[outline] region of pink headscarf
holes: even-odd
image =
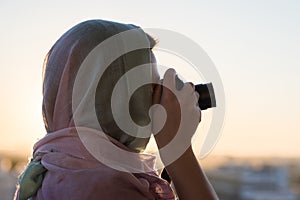
[[[149,139],[139,139],[128,135],[119,129],[116,125],[107,106],[111,99],[106,97],[112,94],[110,89],[102,90],[107,87],[113,87],[122,74],[134,66],[131,62],[138,62],[142,64],[151,60],[151,49],[146,50],[149,54],[148,58],[139,60],[136,56],[146,51],[136,52],[134,57],[130,54],[119,58],[112,63],[106,74],[110,77],[100,81],[95,99],[101,105],[96,105],[96,111],[102,130],[96,128],[86,120],[79,127],[74,123],[72,105],[72,92],[77,73],[81,64],[92,49],[109,37],[124,31],[139,28],[135,26],[100,20],[92,20],[78,24],[63,35],[52,48],[45,59],[44,71],[43,100],[43,117],[48,134],[34,145],[34,153],[33,158],[41,163],[47,171],[43,179],[42,184],[35,196],[30,198],[39,200],[50,199],[122,199],[174,199],[174,194],[169,184],[158,176],[154,169],[155,156],[137,152],[145,148]],[[146,171],[142,173],[132,173],[128,170],[119,170],[99,161],[100,157],[95,157],[93,152],[97,152],[99,156],[103,155],[108,159],[111,153],[98,144],[105,144],[112,143],[124,152],[130,152],[134,155],[128,158],[128,163]],[[151,103],[151,92],[146,88],[144,93],[136,103],[136,110],[148,109]],[[141,125],[149,119],[138,113]],[[118,161],[118,155],[114,155],[113,162]],[[87,149],[86,144],[92,144]],[[144,105],[138,104],[140,100]],[[124,166],[116,166],[121,169]],[[151,38],[147,37],[152,43]],[[89,77],[85,78],[89,81]]]

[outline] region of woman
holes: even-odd
[[[63,35],[51,49],[46,57],[44,65],[43,102],[43,115],[47,135],[34,145],[33,158],[20,178],[20,186],[16,193],[16,199],[158,199],[176,199],[169,183],[160,178],[153,169],[154,157],[150,155],[142,153],[148,143],[151,132],[155,132],[155,139],[159,149],[163,149],[176,135],[183,119],[187,118],[181,113],[180,106],[184,105],[185,109],[189,114],[188,118],[190,122],[181,144],[187,147],[180,157],[169,165],[166,152],[161,152],[162,161],[168,164],[166,168],[174,184],[179,199],[216,199],[216,195],[206,178],[195,157],[191,148],[191,138],[195,131],[201,116],[200,110],[196,105],[198,97],[192,84],[186,83],[182,89],[177,91],[181,99],[174,95],[176,72],[171,69],[167,71],[162,82],[163,86],[156,84],[148,84],[133,92],[136,79],[127,75],[137,66],[145,65],[144,71],[136,76],[143,80],[154,83],[159,83],[159,78],[156,67],[155,58],[151,50],[155,43],[153,39],[136,26],[100,20],[92,20],[78,24]],[[130,112],[130,117],[139,127],[128,132],[122,128],[122,124],[129,117],[125,114],[127,107]],[[167,117],[162,129],[161,123],[163,115],[160,108],[152,109],[152,123],[148,115],[148,111],[153,104],[158,104],[164,107]],[[133,42],[129,42],[130,38],[148,43],[147,47],[130,49]],[[101,45],[94,63],[87,58]],[[116,98],[114,98],[114,89],[117,85],[121,86]],[[84,65],[92,71],[82,71]],[[128,31],[137,35],[131,35],[124,36]],[[149,127],[143,129],[139,131],[142,126]],[[142,131],[143,137],[138,136]],[[117,39],[110,39],[117,35]]]

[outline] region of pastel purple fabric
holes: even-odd
[[[119,171],[103,164],[94,158],[86,149],[78,136],[76,128],[72,127],[59,130],[46,136],[34,145],[34,157],[41,156],[41,164],[48,170],[46,174],[42,185],[37,194],[33,199],[72,199],[76,200],[89,199],[148,199],[174,199],[174,195],[168,183],[164,180],[158,177],[158,174],[154,171],[146,173],[137,173],[135,174]],[[140,162],[153,169],[155,158],[149,154],[147,159],[142,161],[136,160],[136,162]],[[132,151],[111,137],[109,140],[122,149]],[[98,133],[95,129],[84,128],[87,134],[90,132]]]
[[[43,200],[68,199],[78,200],[89,199],[120,199],[124,200],[145,199],[175,199],[174,194],[168,182],[160,178],[154,169],[155,157],[150,155],[136,152],[146,146],[149,139],[137,140],[130,136],[123,137],[124,133],[116,128],[110,116],[102,109],[97,110],[99,119],[101,118],[104,129],[98,130],[86,121],[78,127],[74,124],[72,106],[72,90],[77,72],[81,64],[89,52],[97,45],[112,35],[128,30],[138,28],[137,26],[101,20],[90,20],[77,25],[65,33],[55,44],[51,49],[46,58],[44,63],[43,104],[43,116],[46,130],[48,134],[34,145],[34,150],[33,159],[42,161],[41,163],[47,170],[41,186],[35,195],[31,199]],[[129,158],[131,163],[142,166],[147,169],[145,172],[135,173],[117,170],[95,158],[83,143],[78,130],[80,129],[81,134],[91,135],[91,142],[95,138],[108,143],[113,143],[116,147],[129,152],[135,152],[136,156]],[[129,57],[126,58],[122,57],[112,63],[112,72],[109,73],[108,79],[111,78],[115,83],[114,76],[126,72],[126,60],[130,61]],[[108,94],[106,90],[100,91],[98,95],[102,100],[106,98]],[[147,95],[147,99],[141,102],[149,104]],[[99,147],[98,152],[105,151],[103,148]],[[108,151],[105,156],[110,156]],[[109,81],[107,85],[113,85]],[[149,49],[149,60],[151,51]],[[104,133],[107,137],[102,137]]]

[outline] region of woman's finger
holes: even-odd
[[[192,86],[193,90],[195,90],[195,85],[191,82],[187,82]]]
[[[196,104],[197,104],[200,96],[198,92],[196,91],[194,91],[194,97],[195,95],[194,102]]]
[[[200,114],[199,118],[199,122],[201,122],[202,112],[200,108],[199,107],[198,105],[197,107],[198,109]]]
[[[166,87],[167,87],[172,90],[173,89],[175,89],[175,84],[176,86],[175,79],[176,75],[177,75],[175,70],[173,68],[169,68],[165,73],[163,81],[163,85]]]

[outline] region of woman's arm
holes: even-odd
[[[179,198],[180,199],[206,199],[204,200],[218,199],[216,194],[200,166],[195,156],[191,147],[191,139],[196,130],[201,117],[201,110],[196,104],[199,97],[198,93],[194,92],[194,88],[192,84],[186,82],[182,89],[178,91],[177,96],[172,92],[176,87],[175,85],[176,73],[174,69],[169,69],[165,74],[163,82],[164,87],[158,85],[155,87],[153,97],[153,103],[162,105],[166,112],[167,118],[163,127],[155,136],[155,139],[159,149],[163,147],[173,140],[179,129],[180,125],[182,125],[180,131],[184,131],[179,140],[182,144],[173,146],[174,150],[180,148],[179,146],[186,146],[187,148],[178,159],[173,162],[166,167],[167,172],[172,180]],[[161,114],[156,115],[154,114],[153,124],[162,122],[160,118]],[[164,155],[160,152],[162,161],[167,164],[168,162],[168,155]],[[183,112],[180,107],[180,106],[183,106]],[[179,123],[185,123],[183,125]]]
[[[190,146],[187,151],[178,159],[174,162],[167,166],[166,169],[174,185],[179,198],[180,199],[196,199],[213,200],[218,199],[216,194],[213,188],[209,182],[204,172],[201,168]]]

